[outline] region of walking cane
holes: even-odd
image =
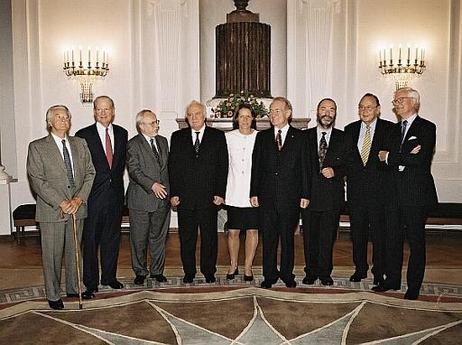
[[[76,220],[75,214],[72,214],[73,226],[73,230],[75,249],[75,254],[76,262],[78,286],[79,302],[79,309],[83,309],[82,298],[81,280],[80,275],[80,247],[78,239],[77,231]]]

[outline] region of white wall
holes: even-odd
[[[2,128],[9,122],[8,170],[16,173],[19,182],[12,184],[12,207],[33,201],[26,178],[25,164],[28,142],[46,134],[44,118],[46,109],[56,103],[68,104],[73,114],[73,127],[71,132],[92,123],[91,106],[82,106],[79,101],[79,89],[75,82],[67,79],[62,71],[63,48],[73,46],[104,46],[110,49],[110,71],[105,80],[96,83],[95,94],[107,94],[114,98],[116,105],[116,122],[127,128],[131,135],[135,134],[134,114],[146,106],[156,111],[161,119],[161,131],[168,137],[177,127],[175,119],[183,116],[185,105],[192,99],[208,100],[215,95],[215,25],[226,22],[226,15],[233,7],[232,0],[13,0],[12,5],[13,52],[2,45],[2,71],[5,66],[3,56],[13,55],[13,84],[2,78],[2,97],[8,91],[11,95],[10,110],[2,104],[1,119]],[[356,119],[358,98],[365,92],[374,92],[381,98],[383,118],[392,119],[391,102],[394,83],[380,76],[377,66],[377,49],[380,44],[426,42],[428,68],[421,78],[411,83],[422,93],[421,114],[438,124],[438,142],[433,168],[441,201],[462,201],[461,112],[461,64],[462,36],[460,0],[390,0],[385,4],[378,0],[251,0],[248,9],[260,13],[260,20],[272,26],[272,45],[271,87],[273,96],[286,94],[294,104],[296,117],[313,116],[317,101],[326,95],[335,98],[339,103],[338,127]],[[9,233],[9,229],[1,228],[0,234]]]

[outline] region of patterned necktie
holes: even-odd
[[[199,151],[200,144],[199,137],[200,132],[194,132],[196,133],[196,137],[194,145],[195,152],[198,153]]]
[[[279,151],[281,151],[283,145],[282,142],[282,134],[281,136],[282,130],[279,129],[276,136],[276,142],[278,150]]]
[[[108,128],[106,128],[106,138],[105,143],[107,160],[110,168],[112,168],[113,157],[113,153],[111,139],[108,130]]]
[[[68,150],[66,146],[66,142],[63,138],[62,142],[63,146],[63,153],[64,161],[66,169],[68,180],[71,187],[71,188],[75,188],[75,182],[74,180],[72,168],[70,156]]]
[[[366,129],[364,137],[364,139],[360,154],[364,166],[366,165],[369,157],[371,146],[372,141],[371,140],[371,136],[370,125],[366,125]]]
[[[154,143],[154,138],[151,138],[150,141],[151,148],[157,161],[159,164],[159,166],[161,162],[160,158],[160,155]],[[156,142],[157,144],[157,139]]]
[[[322,136],[320,140],[319,149],[319,156],[320,170],[322,170],[323,166],[323,164],[327,151],[328,146],[325,135],[326,137],[327,132],[322,132]]]

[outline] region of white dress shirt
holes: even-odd
[[[157,150],[158,153],[159,151],[160,153],[159,148],[156,141],[155,136],[151,137],[146,135],[143,133],[141,133],[144,138],[145,138],[149,145],[150,147],[151,145],[151,139],[153,139],[153,141],[154,145]]]
[[[96,123],[96,127],[105,153],[107,156],[106,149],[106,127],[104,127],[101,123],[97,122]],[[112,123],[107,127],[108,129],[109,136],[111,140],[111,145],[113,153],[114,153],[114,135]]]
[[[330,139],[332,130],[332,126],[328,129],[326,129],[318,125],[317,128],[317,148],[319,152],[320,141],[322,137],[322,132],[326,132],[325,138],[328,146],[329,146]]]
[[[206,125],[204,124],[201,129],[197,131],[191,128],[192,142],[193,146],[195,144],[196,138],[197,137],[196,132],[199,132],[199,142],[202,143],[202,140],[204,133]]]
[[[58,147],[60,153],[63,160],[64,161],[63,145],[62,142],[63,138],[61,138],[53,133],[50,132],[55,142]],[[70,158],[73,176],[75,176],[74,171],[74,166],[72,157],[72,153],[68,138],[67,134],[65,138],[64,137],[66,147]]]
[[[252,161],[252,155],[257,132],[255,129],[250,135],[241,134],[238,129],[225,133],[228,150],[229,160],[229,167],[227,181],[227,185],[225,201],[227,205],[237,207],[251,207],[249,193],[250,195],[250,185]]]

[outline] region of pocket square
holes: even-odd
[[[414,140],[418,138],[416,136],[412,136],[407,140],[409,141],[410,140]]]

